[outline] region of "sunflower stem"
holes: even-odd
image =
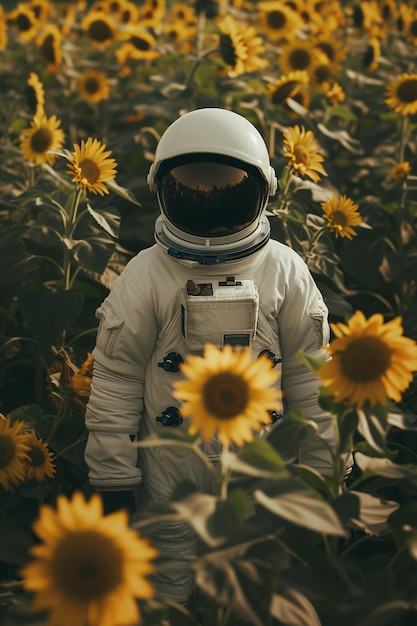
[[[77,218],[77,214],[81,198],[84,192],[82,188],[78,188],[74,194],[74,199],[69,214],[69,218],[65,230],[65,239],[71,239],[72,237]],[[69,290],[72,284],[71,277],[71,265],[72,257],[71,252],[67,245],[65,245],[64,250],[63,266],[64,282],[64,289]]]
[[[192,66],[190,70],[186,80],[184,84],[185,88],[189,88],[196,71],[204,59],[208,57],[211,54],[220,50],[221,49],[217,46],[207,50],[201,54],[196,60]]]

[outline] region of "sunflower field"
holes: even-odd
[[[359,2],[336,0],[146,0],[4,1],[0,6],[0,622],[6,625],[63,626],[169,626],[169,614],[193,626],[416,626],[417,617],[417,1],[384,0]],[[333,476],[324,476],[294,461],[298,441],[317,435],[301,412],[291,412],[266,440],[250,441],[243,422],[218,433],[225,446],[219,469],[212,468],[219,488],[216,496],[181,483],[169,507],[151,507],[129,518],[124,510],[105,516],[99,495],[91,493],[83,454],[87,435],[83,416],[90,392],[97,321],[95,313],[116,278],[136,253],[153,244],[153,226],[159,210],[146,182],[156,145],[164,130],[183,113],[202,107],[222,107],[242,114],[263,134],[280,187],[267,208],[273,236],[298,252],[307,264],[328,306],[332,331],[328,363],[300,357],[321,381],[320,401],[333,416],[337,438]],[[186,521],[200,538],[203,550],[189,565],[195,575],[204,618],[154,595],[152,572],[164,567],[148,536],[153,526],[173,519]],[[186,433],[167,439],[164,445],[183,446],[201,457],[199,438],[216,434],[202,418]],[[205,358],[221,365],[223,356],[207,349],[205,356],[185,363],[187,379],[176,391],[186,410],[189,386],[199,389],[193,372],[205,371]],[[270,369],[258,365],[240,382],[257,387],[254,403],[272,397]],[[231,440],[240,444],[237,452],[227,449]],[[346,475],[346,457],[355,461]]]

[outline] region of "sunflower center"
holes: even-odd
[[[29,30],[32,24],[30,20],[27,16],[23,14],[19,14],[19,15],[16,21],[16,24],[20,32],[24,32]]]
[[[328,58],[331,62],[335,57],[335,51],[333,47],[327,42],[320,42],[317,44],[317,48],[321,50]]]
[[[42,54],[47,61],[53,64],[56,58],[54,46],[54,40],[53,36],[49,34],[44,39],[41,46],[41,50]]]
[[[246,382],[240,376],[227,372],[221,372],[208,380],[203,389],[203,401],[208,412],[214,416],[221,419],[229,419],[236,416],[245,410],[248,400],[248,390]]]
[[[315,77],[318,83],[320,84],[325,82],[329,80],[331,75],[330,69],[328,65],[324,64],[326,65],[321,65],[315,69]]]
[[[89,79],[85,81],[84,87],[86,92],[90,94],[94,94],[98,93],[100,89],[100,85],[97,79],[95,78],[89,78]]]
[[[223,59],[227,65],[235,66],[237,58],[235,47],[233,42],[230,36],[226,34],[220,34],[220,49]]]
[[[289,98],[292,97],[299,84],[297,81],[288,81],[288,82],[278,87],[274,93],[273,92],[272,101],[275,105],[285,101]]]
[[[411,79],[405,81],[398,86],[397,93],[398,97],[402,102],[407,103],[413,102],[417,100],[417,79]]]
[[[96,41],[100,42],[104,42],[112,38],[112,32],[108,24],[103,20],[96,20],[90,24],[89,33],[90,38]]]
[[[294,146],[294,154],[297,163],[301,163],[305,165],[306,166],[308,166],[309,162],[309,153],[307,149],[302,144],[298,144]]]
[[[88,182],[92,184],[96,182],[99,178],[100,174],[100,170],[94,161],[90,159],[85,159],[80,162],[79,166],[81,171],[82,178],[85,178]]]
[[[136,49],[143,51],[148,51],[150,48],[150,43],[143,38],[139,37],[132,37],[131,40],[132,46],[133,44]]]
[[[332,213],[332,219],[333,223],[337,226],[343,227],[347,225],[348,223],[347,217],[345,213],[343,211],[337,210]]]
[[[0,435],[0,468],[4,468],[8,466],[14,458],[16,450],[15,446],[11,438],[4,435]]]
[[[291,52],[289,59],[290,64],[293,69],[298,70],[305,70],[310,66],[311,57],[310,53],[306,50],[302,49],[296,49]]]
[[[283,29],[287,21],[285,14],[281,11],[271,11],[268,15],[268,24],[271,29],[279,30]]]
[[[55,580],[60,591],[80,602],[88,602],[96,600],[113,591],[123,582],[123,554],[112,539],[94,530],[82,530],[68,533],[57,545],[52,566]]]
[[[32,135],[31,140],[31,147],[33,152],[40,153],[45,153],[50,147],[52,143],[53,136],[48,128],[40,128]]]
[[[31,466],[35,467],[39,467],[43,465],[45,461],[45,456],[41,449],[33,447],[28,451],[28,455],[30,458],[30,462]]]
[[[341,361],[342,367],[347,377],[352,380],[357,382],[364,383],[376,380],[382,376],[390,366],[391,360],[391,350],[379,337],[365,336],[353,340],[341,356]]]

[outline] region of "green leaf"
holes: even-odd
[[[120,216],[119,212],[115,209],[111,207],[104,211],[97,211],[93,209],[89,203],[87,203],[87,209],[90,214],[105,232],[106,232],[112,237],[116,239],[119,235],[120,220]]]
[[[386,444],[387,426],[387,417],[386,413],[381,413],[378,415],[376,410],[368,410],[366,411],[357,409],[358,425],[358,431],[369,445],[381,454],[390,454]]]
[[[338,536],[345,536],[346,532],[334,510],[328,503],[318,497],[318,494],[312,490],[306,489],[304,485],[299,481],[294,479],[276,481],[274,488],[274,495],[270,496],[260,490],[256,490],[254,494],[255,500],[261,505],[276,515],[299,526],[321,533]]]
[[[376,458],[366,456],[359,452],[355,452],[355,462],[362,471],[364,479],[377,476],[382,476],[393,479],[406,479],[412,482],[413,485],[417,485],[417,465],[413,464],[399,464],[393,463],[389,458]]]
[[[134,195],[130,190],[123,187],[119,186],[115,180],[113,180],[106,182],[107,187],[119,196],[137,205],[137,206],[141,206],[140,202],[137,201]]]
[[[268,441],[264,439],[257,439],[255,441],[245,444],[238,454],[238,459],[246,465],[249,465],[266,473],[273,472],[271,473],[280,472],[284,469],[285,465],[280,455]]]
[[[39,345],[41,351],[46,350],[73,324],[81,312],[84,300],[82,291],[77,287],[67,290],[43,285],[42,283],[32,282],[25,286],[20,295],[20,306],[25,322]]]
[[[293,410],[285,414],[280,422],[271,432],[266,439],[280,455],[284,461],[293,461],[297,458],[299,443],[307,437],[315,436],[317,428],[315,424],[306,420],[301,411]]]
[[[302,361],[308,366],[310,370],[315,371],[316,371],[323,367],[327,362],[325,359],[320,359],[312,357],[308,355],[303,352],[299,352],[298,354],[298,358]]]
[[[93,237],[77,242],[73,248],[73,256],[75,261],[90,271],[101,274],[106,268],[107,264],[113,253],[115,242],[104,238],[105,237]]]
[[[0,285],[19,285],[24,278],[28,276],[31,272],[38,270],[41,265],[41,260],[34,256],[28,254],[22,241],[16,241],[15,243],[3,248],[0,260]]]
[[[388,530],[388,519],[391,514],[398,509],[399,505],[397,502],[389,501],[380,499],[368,493],[352,490],[350,493],[358,497],[360,510],[359,518],[354,520],[355,525],[368,534],[373,535],[379,535]]]
[[[271,606],[271,616],[286,626],[321,626],[321,622],[315,608],[307,598],[297,590],[293,588],[288,588],[280,592],[273,595]]]

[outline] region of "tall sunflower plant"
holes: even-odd
[[[385,583],[379,593],[370,594],[372,584],[364,567],[370,554],[383,550],[385,567],[390,571],[390,593],[404,598],[395,610],[401,618],[414,609],[413,600],[402,588],[402,572],[415,560],[415,495],[417,488],[417,472],[414,453],[401,445],[398,433],[406,438],[417,435],[416,416],[402,412],[399,405],[417,370],[417,343],[404,335],[400,317],[386,323],[379,313],[368,318],[359,310],[346,322],[331,325],[335,337],[327,347],[331,361],[313,360],[300,353],[300,360],[315,372],[321,384],[320,402],[334,418],[333,474],[325,475],[297,462],[297,447],[307,439],[317,440],[317,428],[298,411],[291,411],[261,439],[253,433],[270,421],[274,411],[283,411],[278,377],[265,357],[252,362],[249,349],[217,348],[207,344],[203,356],[188,356],[181,369],[186,379],[174,383],[174,392],[188,428],[137,443],[139,448],[155,445],[183,447],[198,456],[216,487],[208,493],[190,482],[179,483],[166,504],[149,505],[132,519],[132,526],[145,536],[164,522],[183,521],[190,525],[202,542],[201,552],[189,565],[195,574],[198,588],[216,616],[215,625],[221,626],[247,620],[249,624],[287,623],[289,611],[297,613],[297,624],[331,624],[339,602],[343,602],[346,615],[339,618],[344,625],[361,611],[364,624],[379,624],[382,615],[392,610]],[[204,443],[215,437],[223,444],[218,464],[204,455]],[[328,585],[331,579],[335,595],[335,607],[328,604]]]

